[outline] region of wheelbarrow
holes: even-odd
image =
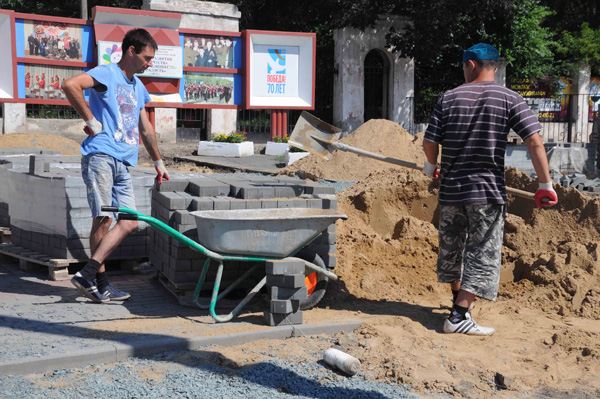
[[[103,206],[101,211],[110,212],[119,212],[119,219],[142,221],[204,255],[207,259],[204,264],[192,300],[200,309],[209,309],[210,314],[216,322],[226,322],[232,320],[240,311],[266,284],[266,276],[261,279],[229,314],[223,316],[217,315],[215,309],[218,301],[228,294],[265,262],[283,259],[303,262],[309,270],[333,280],[337,280],[337,276],[325,267],[295,256],[334,222],[338,219],[347,219],[346,215],[327,209],[295,208],[215,211],[198,211],[190,213],[196,218],[199,243],[193,240],[157,219],[143,214],[135,210],[121,207]],[[219,293],[225,261],[253,262],[257,264],[250,268],[228,287]],[[201,288],[206,278],[211,261],[219,263],[209,305],[199,303]]]

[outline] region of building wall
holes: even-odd
[[[410,130],[413,118],[412,101],[414,94],[414,61],[400,56],[385,48],[385,36],[391,26],[401,31],[406,24],[406,20],[396,16],[383,16],[374,28],[367,28],[364,32],[354,28],[346,28],[334,31],[334,37],[335,45],[334,50],[335,64],[337,72],[334,78],[334,125],[341,127],[344,132],[352,132],[364,123],[364,61],[367,54],[374,49],[380,49],[386,54],[391,65],[390,69],[388,91],[388,111],[389,119],[398,123]]]

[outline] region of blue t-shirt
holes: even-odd
[[[107,87],[107,91],[101,92],[93,88],[89,92],[89,103],[90,109],[96,119],[102,123],[103,129],[101,133],[85,139],[80,150],[83,155],[98,153],[103,153],[111,156],[127,165],[133,166],[137,165],[139,140],[139,116],[146,103],[151,101],[147,90],[136,75],[131,82],[118,66],[118,64],[112,64],[98,66],[86,72],[97,81]]]

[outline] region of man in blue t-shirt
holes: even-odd
[[[145,29],[133,29],[126,33],[122,43],[122,59],[116,64],[102,65],[68,79],[63,83],[62,88],[70,103],[86,123],[84,130],[88,136],[82,144],[82,175],[87,187],[88,200],[92,213],[93,220],[90,238],[91,258],[81,271],[75,274],[71,281],[85,296],[98,303],[114,300],[127,300],[131,295],[116,288],[108,281],[105,271],[104,261],[129,233],[137,228],[137,221],[119,220],[111,230],[112,213],[102,212],[101,206],[116,206],[135,209],[134,191],[128,168],[137,164],[140,135],[147,151],[154,162],[158,183],[170,179],[157,147],[155,132],[144,107],[150,100],[148,92],[136,74],[144,72],[151,65],[158,44]],[[88,108],[83,92],[90,88]]]
[[[526,143],[539,183],[535,198],[538,207],[555,205],[558,200],[549,174],[547,158],[543,143],[538,133],[543,128],[519,94],[495,83],[499,52],[492,45],[480,43],[463,52],[463,70],[466,83],[445,93],[437,104],[424,137],[423,148],[428,161],[422,171],[429,177],[437,176],[437,162],[440,144],[442,148],[439,197],[440,212],[437,272],[439,282],[450,283],[453,294],[453,310],[443,326],[444,333],[461,333],[471,335],[493,335],[495,328],[479,326],[473,319],[469,311],[475,296],[496,301],[499,286],[503,232],[506,209],[506,193],[504,171],[504,158],[509,130],[513,129]]]

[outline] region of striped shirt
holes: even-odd
[[[424,138],[429,141],[442,145],[442,155],[440,169],[440,182],[439,203],[446,205],[485,204],[506,204],[506,196],[504,162],[508,133],[511,128],[524,140],[542,129],[536,117],[520,95],[494,82],[471,82],[448,91],[440,98],[434,110]]]

